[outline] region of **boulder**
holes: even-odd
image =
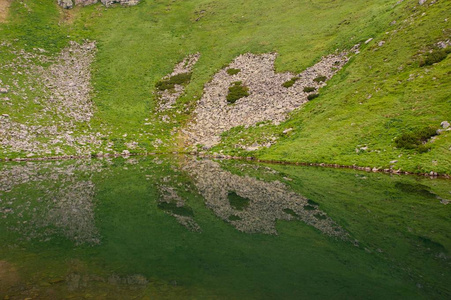
[[[75,5],[82,5],[84,6],[94,4],[98,2],[98,0],[75,0]]]
[[[72,0],[58,0],[58,5],[65,9],[69,9],[73,8],[74,4]]]

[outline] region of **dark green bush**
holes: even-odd
[[[234,75],[238,74],[241,70],[242,69],[230,68],[226,70],[227,74],[230,75]]]
[[[309,94],[307,97],[308,100],[312,100],[320,96],[318,95],[320,94]]]
[[[327,77],[325,76],[319,76],[315,78],[314,81],[320,83],[318,82],[323,82],[327,80]]]
[[[424,58],[421,60],[420,61],[420,67],[431,65],[432,65],[441,61],[445,59],[450,52],[451,54],[451,47],[448,47],[448,48],[436,50],[430,53],[426,54]]]
[[[436,130],[431,127],[424,127],[424,128],[411,132],[405,133],[395,139],[395,143],[397,148],[411,149],[415,149],[419,151],[417,152],[423,153],[428,151],[429,147],[423,144],[433,136],[437,135]]]
[[[193,73],[182,73],[173,76],[167,79],[161,80],[157,82],[155,86],[158,90],[162,91],[166,90],[170,90],[174,89],[175,85],[184,85],[190,82],[192,74]]]
[[[309,93],[314,91],[317,89],[314,87],[304,87],[303,91],[307,93]]]
[[[288,81],[287,81],[281,85],[284,86],[282,87],[288,88],[293,86],[295,82],[299,79],[298,77],[294,77],[292,78]]]
[[[229,103],[235,103],[238,99],[249,96],[248,89],[246,86],[243,86],[241,81],[237,81],[239,82],[234,82],[233,85],[229,87],[229,89],[228,94],[226,98]]]

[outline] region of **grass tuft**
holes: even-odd
[[[322,82],[324,82],[328,79],[327,78],[326,76],[322,76],[322,75],[317,77],[313,80],[318,83]]]
[[[284,86],[282,87],[288,88],[292,87],[294,84],[299,78],[298,77],[294,77],[288,81],[287,81],[281,85]]]

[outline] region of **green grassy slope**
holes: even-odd
[[[416,0],[405,1],[399,4],[389,0],[344,1],[310,1],[228,0],[158,1],[144,0],[136,7],[114,7],[107,9],[100,5],[93,5],[72,11],[68,22],[52,0],[40,0],[28,4],[29,10],[16,0],[10,10],[9,23],[0,26],[0,40],[17,38],[24,48],[41,47],[55,52],[71,39],[80,41],[84,38],[96,40],[99,49],[93,69],[94,102],[96,106],[96,116],[91,122],[91,130],[103,132],[115,143],[113,150],[121,152],[128,141],[137,141],[142,151],[164,151],[180,149],[177,139],[169,132],[183,126],[189,118],[195,102],[201,96],[203,86],[220,69],[242,53],[279,52],[275,67],[279,71],[301,71],[336,49],[347,49],[359,42],[374,38],[321,92],[321,96],[293,113],[289,121],[279,126],[256,127],[245,130],[232,130],[225,134],[222,144],[211,151],[256,156],[262,159],[366,165],[387,168],[391,160],[399,160],[394,167],[412,171],[433,171],[450,173],[451,162],[448,158],[451,144],[449,134],[440,135],[431,146],[431,152],[416,155],[413,150],[395,150],[393,139],[403,133],[427,125],[438,126],[451,115],[450,94],[450,58],[432,66],[419,67],[417,54],[429,49],[437,42],[450,38],[449,12],[451,5],[448,1],[439,1],[430,7],[420,6]],[[161,122],[155,111],[154,83],[172,71],[173,66],[187,55],[200,51],[202,56],[194,69],[192,80],[177,106],[169,115],[170,123]],[[269,149],[258,152],[237,151],[233,146],[239,138],[250,144],[269,134],[280,134],[279,143]],[[157,150],[152,144],[157,138],[164,141]],[[289,136],[280,133],[290,127],[294,129]],[[369,147],[366,151],[355,152],[360,147]],[[377,43],[383,40],[385,44],[380,48]]]

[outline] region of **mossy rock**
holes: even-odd
[[[310,93],[316,90],[316,88],[314,87],[304,87],[303,91],[307,93]]]

